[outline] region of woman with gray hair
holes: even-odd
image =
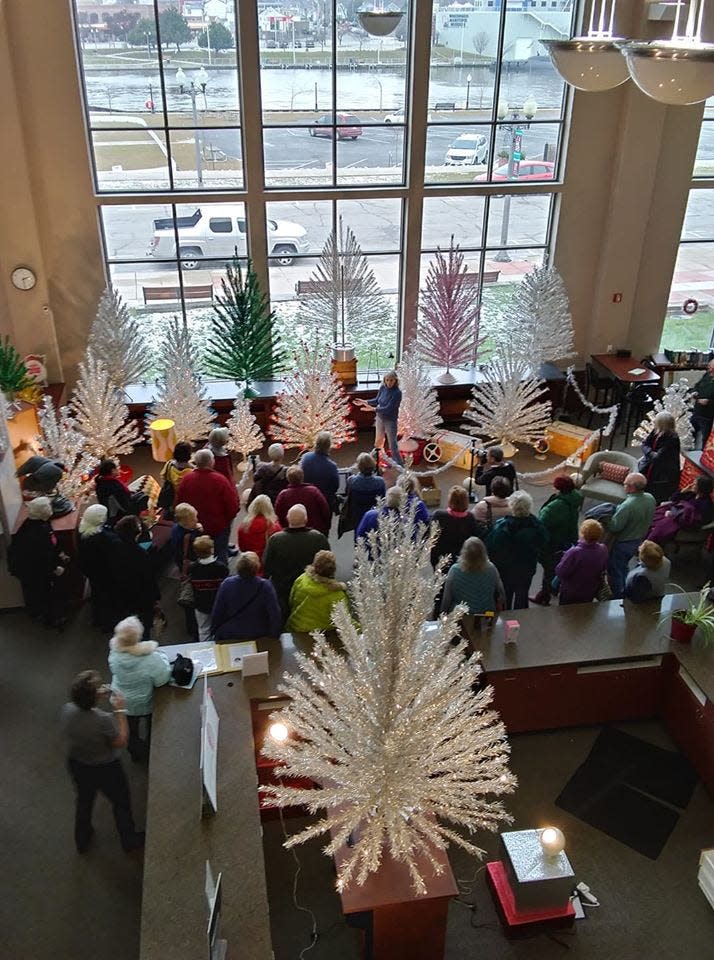
[[[548,542],[548,534],[543,522],[532,514],[533,502],[529,494],[524,491],[516,491],[508,498],[512,515],[499,519],[490,532],[487,542],[489,553],[501,576],[505,592],[506,609],[522,609],[528,607],[528,594],[541,552]]]
[[[108,508],[100,504],[93,504],[86,509],[80,521],[78,553],[81,571],[90,583],[90,594],[93,624],[108,633],[116,621],[112,587],[112,556],[119,542],[117,534],[107,525],[108,517]]]
[[[638,463],[638,469],[647,479],[647,491],[653,495],[658,504],[669,499],[678,488],[680,473],[680,441],[674,417],[668,411],[661,411],[654,417],[654,428],[647,436],[642,445],[643,455]]]
[[[52,507],[48,497],[38,497],[26,503],[27,517],[13,536],[8,555],[8,571],[20,580],[23,593],[24,604],[29,616],[50,626],[61,627],[64,622],[64,605],[55,586],[57,580],[64,572],[61,554],[51,525]]]
[[[505,600],[504,588],[498,570],[490,561],[486,547],[480,538],[473,536],[465,539],[458,560],[450,567],[445,583],[440,609],[440,613],[448,613],[459,603],[465,603],[468,607],[468,615],[472,617],[496,611],[503,608]]]

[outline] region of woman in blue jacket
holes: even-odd
[[[402,460],[399,453],[397,438],[397,428],[399,409],[401,402],[402,394],[398,384],[398,377],[396,371],[389,371],[385,375],[376,397],[371,400],[356,400],[355,404],[364,409],[375,408],[375,449],[382,449],[386,436],[392,460],[402,466]]]

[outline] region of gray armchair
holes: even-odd
[[[617,505],[624,501],[626,495],[622,485],[602,478],[598,474],[600,464],[604,461],[628,467],[629,472],[637,472],[637,459],[623,452],[609,450],[595,453],[588,458],[582,470],[583,483],[580,489],[583,497]]]

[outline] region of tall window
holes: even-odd
[[[211,307],[230,255],[254,256],[288,344],[310,333],[306,298],[319,273],[321,254],[332,233],[349,227],[383,296],[386,312],[378,345],[372,331],[354,331],[361,366],[387,363],[400,349],[401,331],[418,328],[417,299],[404,278],[422,277],[431,255],[455,236],[474,274],[474,296],[496,309],[508,297],[515,282],[548,254],[566,95],[538,39],[570,35],[573,10],[570,0],[550,0],[535,13],[526,5],[476,0],[466,8],[434,3],[430,45],[421,19],[424,5],[405,1],[403,21],[391,36],[376,39],[360,28],[356,3],[294,1],[281,5],[157,0],[134,7],[105,5],[98,14],[95,0],[74,0],[81,73],[109,278],[158,344],[166,311],[184,313],[197,337],[206,336]],[[405,224],[421,224],[421,250],[412,227],[408,243]],[[244,65],[257,64],[257,76]]]

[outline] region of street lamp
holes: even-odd
[[[523,129],[529,129],[531,120],[535,117],[538,109],[537,103],[531,95],[521,106],[499,103],[497,109],[498,120],[502,122],[504,128],[510,135],[510,144],[507,175],[509,181],[517,178],[520,162],[522,158],[522,141]],[[504,205],[502,219],[500,244],[501,248],[493,259],[497,262],[507,263],[512,261],[507,251],[511,200],[511,195],[507,193],[504,198]],[[510,123],[504,122],[510,115]]]
[[[469,73],[466,78],[467,85],[466,96],[466,103],[465,108],[468,112],[469,107],[470,91],[470,87],[472,80],[472,75]]]
[[[196,75],[196,79],[188,79],[180,66],[176,73],[176,80],[181,94],[187,93],[191,99],[194,134],[194,139],[197,179],[199,187],[203,187],[203,178],[201,148],[198,125],[198,118],[196,102],[196,98],[199,92],[203,93],[205,102],[208,74],[202,66]]]

